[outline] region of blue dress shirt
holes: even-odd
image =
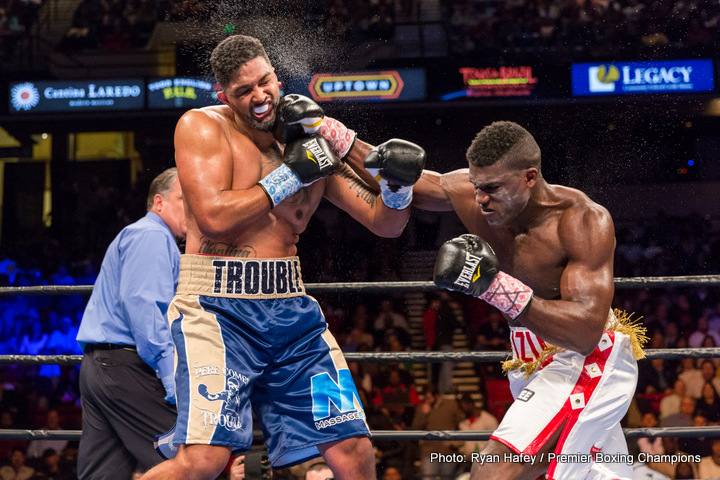
[[[177,289],[180,263],[180,252],[170,229],[159,216],[150,211],[144,217],[123,229],[115,238],[107,249],[100,272],[83,315],[77,336],[78,345],[84,351],[86,345],[92,343],[106,343],[136,346],[139,356],[154,370],[160,379],[174,375],[174,347],[166,314],[170,303]]]

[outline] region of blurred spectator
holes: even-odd
[[[675,437],[662,437],[662,448],[666,457],[660,457],[664,460],[671,460],[675,454],[677,458],[687,453],[678,450],[678,439]],[[649,462],[648,466],[652,469],[670,478],[675,478],[677,466],[680,462],[677,461],[673,462],[666,461],[662,462]],[[686,478],[697,478],[693,475],[697,470],[697,463],[692,463],[691,466],[693,476]]]
[[[343,0],[334,0],[328,9],[324,24],[325,31],[332,36],[341,38],[345,36],[349,23],[349,16],[348,9]]]
[[[678,376],[678,378],[684,382],[686,386],[687,394],[695,399],[700,398],[702,387],[705,381],[700,369],[696,368],[695,360],[691,358],[684,358],[681,363],[682,369]]]
[[[374,442],[376,460],[380,469],[385,468],[395,468],[404,471],[411,467],[407,461],[407,454],[411,443],[401,440],[391,440],[375,439]],[[401,431],[406,429],[407,424],[404,418],[406,407],[398,405],[391,405],[387,406],[373,406],[367,409],[368,421],[371,430],[380,430]]]
[[[72,480],[76,478],[73,473],[62,464],[60,455],[55,449],[46,449],[42,454],[42,463],[32,478],[34,480]]]
[[[661,421],[673,414],[679,413],[681,400],[686,394],[686,388],[684,382],[681,380],[676,380],[670,393],[661,399],[659,409],[659,418]]]
[[[464,431],[494,431],[499,425],[498,420],[484,408],[484,397],[481,396],[476,402],[468,393],[464,393],[459,401],[460,408],[464,413],[466,418],[459,423],[459,430]],[[481,452],[487,441],[472,440],[464,442],[459,451],[465,456],[467,462],[471,462],[471,454]]]
[[[455,399],[447,399],[439,393],[438,387],[430,383],[424,393],[423,403],[416,407],[414,418],[410,429],[431,431],[436,430],[457,430],[460,422],[466,418]],[[447,455],[457,452],[457,445],[453,442],[420,441],[420,459],[422,480],[434,480],[438,478],[442,480],[453,480],[456,467],[456,463],[434,461],[430,458],[432,453]]]
[[[720,398],[712,383],[706,382],[703,387],[702,392],[702,397],[697,402],[695,411],[707,419],[708,423],[712,425],[716,425],[720,424]]]
[[[68,316],[63,316],[60,323],[60,328],[52,331],[49,338],[46,348],[49,350],[51,354],[60,355],[80,355],[82,354],[76,340],[78,329],[73,323],[72,319]]]
[[[382,389],[382,404],[387,406],[392,405],[401,405],[405,407],[412,405],[416,405],[421,403],[416,387],[413,381],[413,377],[407,372],[396,367],[391,367],[387,373],[387,383]]]
[[[423,314],[422,322],[422,326],[425,339],[426,350],[433,350],[435,345],[435,328],[437,317],[437,311],[440,304],[440,300],[439,295],[435,294],[430,295],[428,304]]]
[[[716,438],[712,440],[711,455],[702,458],[698,468],[699,478],[708,479],[714,478],[715,479],[720,478],[720,438]]]
[[[380,0],[378,4],[374,9],[371,15],[368,26],[368,33],[371,39],[385,41],[392,39],[395,33],[395,24],[390,5],[383,0]]]
[[[668,392],[672,389],[676,377],[675,373],[665,367],[665,363],[663,359],[651,359],[650,361],[640,362],[639,367],[637,393],[653,394],[658,393],[662,394]],[[660,347],[651,347],[655,349]]]
[[[661,427],[687,427],[692,425],[693,418],[693,414],[695,410],[696,402],[694,398],[687,396],[681,399],[679,412],[675,414],[672,414],[664,418],[661,423]]]
[[[47,334],[42,331],[42,326],[39,319],[29,319],[26,323],[26,331],[21,340],[19,352],[26,355],[39,355],[41,350],[45,348],[49,338]]]
[[[633,480],[672,480],[674,477],[667,476],[661,473],[656,471],[644,463],[639,462],[633,463]]]
[[[697,468],[695,465],[688,462],[678,462],[675,469],[674,476],[675,480],[690,479],[703,478],[696,475]]]
[[[692,455],[697,455],[704,457],[711,454],[711,441],[712,439],[705,436],[700,437],[686,438],[681,438],[679,441],[679,448],[685,452]],[[692,427],[704,427],[708,426],[707,419],[702,415],[698,413],[693,414]]]
[[[382,476],[382,480],[402,480],[403,478],[401,474],[399,469],[395,467],[389,466],[390,467],[385,467]]]
[[[461,326],[461,320],[457,313],[460,307],[450,296],[448,292],[442,291],[439,294],[432,335],[433,344],[428,345],[433,351],[449,352],[454,350],[453,345],[455,330]],[[453,393],[453,378],[454,362],[434,362],[431,369],[432,373],[430,381],[437,385],[441,394]]]
[[[410,335],[408,331],[408,326],[405,317],[396,311],[389,299],[382,299],[380,303],[380,310],[373,323],[374,331],[374,341],[375,345],[382,345],[387,342],[388,335],[395,335],[400,343],[405,347],[410,347]]]
[[[24,457],[29,442],[22,440],[14,440],[8,439],[0,442],[0,464],[6,464],[10,462],[13,453],[16,449],[22,452]],[[13,413],[7,410],[5,410],[0,413],[0,429],[7,430],[16,429],[20,428],[16,425]]]
[[[714,363],[711,359],[704,359],[701,364],[700,369],[704,384],[710,382],[716,391],[720,392],[720,378],[716,374],[716,369]]]
[[[3,480],[26,480],[33,476],[36,471],[25,464],[26,459],[25,450],[21,447],[14,447],[12,451],[9,465],[6,465],[0,468],[0,478]]]
[[[703,346],[703,343],[706,337],[711,337],[716,345],[720,344],[720,335],[716,332],[709,330],[709,319],[706,313],[699,317],[697,321],[697,329],[691,333],[688,339],[688,344],[690,348],[699,348]]]
[[[30,442],[27,452],[27,456],[30,458],[40,458],[47,449],[52,449],[59,455],[68,444],[68,440],[61,440],[39,439]],[[55,409],[50,409],[47,413],[46,423],[42,428],[45,430],[51,431],[62,430],[59,420],[59,412]]]
[[[326,463],[322,462],[317,462],[309,467],[305,473],[304,480],[331,480],[335,477],[333,473]]]
[[[483,351],[505,351],[510,350],[509,339],[510,332],[508,324],[505,320],[500,312],[493,308],[488,312],[487,321],[480,326],[477,335],[476,342],[473,349]],[[482,378],[488,378],[499,379],[505,377],[498,362],[484,362],[476,364],[476,369],[480,371]]]
[[[637,442],[640,452],[655,455],[662,455],[664,451],[661,437],[642,437],[637,440]],[[653,412],[647,412],[643,415],[642,428],[654,428],[658,426],[659,422],[656,416]]]

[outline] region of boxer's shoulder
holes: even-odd
[[[590,199],[586,194],[578,190],[567,187],[553,186],[562,199],[559,205],[557,219],[557,230],[560,241],[565,244],[577,247],[587,244],[579,241],[579,237],[591,237],[601,242],[614,240],[614,226],[611,215],[606,208]]]

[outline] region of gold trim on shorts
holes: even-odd
[[[305,295],[305,290],[301,276],[299,257],[275,258],[241,259],[230,257],[184,254],[181,259],[178,289],[177,294],[199,295],[230,298],[255,299],[268,299],[287,298]]]
[[[619,309],[615,309],[610,312],[606,321],[605,331],[614,331],[628,335],[630,338],[634,356],[638,360],[645,357],[644,347],[649,338],[646,335],[646,329],[640,322],[642,317],[635,319],[632,318],[633,314]],[[525,373],[525,380],[529,379],[536,370],[549,358],[555,354],[565,350],[555,345],[548,344],[534,361],[526,362],[520,359],[515,358],[501,362],[503,372],[507,372],[519,369]]]

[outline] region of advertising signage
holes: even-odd
[[[458,70],[463,77],[463,82],[466,88],[466,96],[471,97],[514,96],[529,96],[539,80],[533,75],[532,66],[516,66],[518,67],[478,68],[463,67]]]
[[[313,76],[307,88],[314,101],[348,100],[361,101],[389,101],[422,100],[426,98],[426,90],[425,73],[423,69],[400,69],[386,71],[349,73],[321,73]]]
[[[147,86],[147,94],[148,108],[153,109],[184,108],[195,108],[219,104],[217,93],[218,86],[212,81],[204,78],[182,77],[163,77],[150,79]]]
[[[457,68],[454,84],[451,91],[445,90],[440,96],[441,100],[446,101],[461,98],[501,98],[524,97],[537,98],[540,90],[547,90],[542,94],[547,95],[548,86],[558,87],[557,82],[548,82],[548,71],[541,72],[539,67],[528,65],[519,65],[517,66],[464,66]]]
[[[623,62],[603,63],[585,63],[572,65],[572,90],[574,96],[615,95],[665,93],[709,92],[714,90],[714,79],[713,64],[711,60],[676,60],[672,61]]]
[[[9,84],[9,113],[60,112],[122,110],[143,109],[145,100],[145,82],[141,79],[114,79],[110,80],[91,80],[19,82]]]

